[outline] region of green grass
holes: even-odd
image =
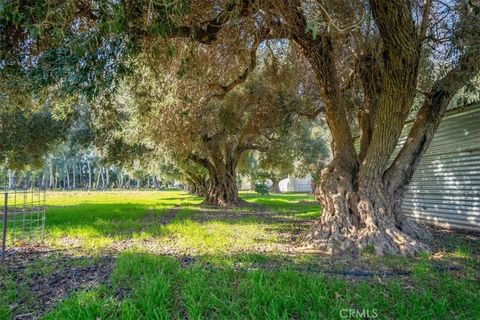
[[[398,257],[377,257],[367,250],[356,259],[344,258],[331,261],[328,257],[291,251],[291,237],[302,231],[298,226],[321,215],[318,205],[306,202],[313,198],[300,194],[259,196],[252,193],[242,193],[242,197],[256,206],[228,210],[201,206],[201,199],[176,191],[158,192],[69,192],[48,194],[46,241],[53,248],[68,249],[51,258],[32,260],[22,274],[22,282],[13,278],[13,274],[0,270],[0,318],[14,317],[7,306],[22,301],[26,307],[17,309],[14,314],[27,313],[37,298],[28,290],[36,278],[57,272],[59,267],[80,268],[94,265],[97,258],[109,255],[116,257],[114,268],[106,282],[72,292],[45,315],[46,319],[340,319],[351,309],[358,313],[366,312],[380,319],[480,319],[479,259],[477,249],[454,235],[447,239],[449,248],[440,256],[426,255],[413,259]],[[410,276],[378,277],[345,277],[325,272],[354,269],[379,271],[397,269],[411,272]],[[440,264],[461,266],[458,272],[444,272],[435,267]]]
[[[232,253],[251,248],[258,244],[276,241],[275,233],[267,230],[284,227],[284,223],[266,222],[254,215],[232,219],[224,215],[222,209],[212,208],[201,208],[200,214],[198,205],[202,200],[173,190],[164,192],[151,192],[59,193],[48,195],[48,206],[46,232],[46,240],[49,245],[68,247],[73,246],[85,251],[102,251],[117,241],[130,240],[134,242],[149,241],[162,245],[169,244],[182,252],[199,254]],[[291,219],[293,224],[296,219],[314,218],[320,214],[318,206],[313,204],[298,205],[298,201],[308,199],[305,195],[298,194],[269,196],[261,198],[253,194],[244,193],[245,199],[274,211],[271,215],[273,220],[278,215]],[[161,217],[180,204],[172,220],[165,224]],[[195,221],[207,214],[210,221]],[[241,208],[248,211],[255,210],[255,208]],[[239,209],[233,209],[233,214]]]
[[[182,268],[177,259],[137,253],[124,253],[119,258],[114,272],[111,277],[111,288],[101,287],[91,291],[76,293],[45,318],[47,319],[172,319],[187,316],[191,319],[340,319],[340,310],[347,309],[370,310],[371,314],[376,313],[383,319],[476,319],[480,313],[478,286],[472,282],[459,281],[447,275],[427,275],[423,273],[416,274],[412,281],[421,287],[416,288],[405,284],[398,280],[393,280],[384,282],[370,281],[349,282],[319,274],[303,274],[287,268],[274,271],[263,270],[237,271],[231,268],[206,268],[200,262],[188,268]],[[114,293],[128,291],[127,298],[117,299]]]

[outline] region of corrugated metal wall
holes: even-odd
[[[403,210],[408,216],[422,222],[449,228],[456,228],[468,230],[480,231],[480,103],[468,107],[451,111],[445,115],[429,147],[423,157],[414,175],[403,203]],[[405,141],[406,136],[411,127],[411,123],[405,126],[398,145],[391,160],[392,161]],[[358,151],[360,141],[357,139],[355,145]]]
[[[475,105],[464,109],[450,112],[444,117],[429,147],[423,157],[414,175],[403,203],[404,212],[411,217],[422,222],[448,227],[480,231],[480,105]],[[406,134],[412,125],[407,124],[405,128],[397,150],[404,144]]]

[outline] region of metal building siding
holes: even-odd
[[[421,222],[445,227],[469,230],[480,231],[480,103],[463,109],[450,111],[444,117],[429,147],[420,162],[404,199],[403,208],[405,214]],[[393,161],[396,155],[405,142],[406,136],[413,124],[409,123],[404,128],[398,145],[390,161]],[[359,146],[359,139],[355,139],[355,146],[358,152]]]
[[[425,223],[455,228],[480,231],[480,105],[475,105],[463,110],[449,112],[443,119],[429,147],[423,157],[414,175],[403,203],[403,210],[408,216]],[[404,129],[397,151],[404,142],[407,133],[412,124],[407,124]]]

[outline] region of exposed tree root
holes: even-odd
[[[311,247],[332,253],[361,251],[371,247],[377,255],[394,254],[400,254],[406,256],[413,256],[429,250],[429,246],[424,242],[432,237],[428,229],[403,215],[400,207],[393,204],[402,202],[389,195],[380,183],[372,183],[365,187],[359,186],[354,187],[351,175],[332,166],[331,166],[322,171],[322,181],[318,188],[319,199],[322,204],[323,211],[321,217],[301,239],[301,245]]]
[[[322,221],[317,221],[302,238],[301,242],[304,246],[317,248],[333,254],[341,252],[357,252],[368,249],[370,247],[374,250],[377,255],[394,254],[400,254],[404,256],[414,256],[422,252],[430,252],[429,246],[420,239],[410,235],[394,226],[383,228],[375,228],[367,227],[359,229],[352,225],[348,227],[343,226],[341,227],[336,224],[325,225]]]
[[[223,199],[213,199],[209,198],[211,199],[205,199],[202,203],[202,205],[216,206],[225,207],[243,206],[247,206],[250,205],[249,203],[244,200],[240,198],[231,201],[227,201]]]

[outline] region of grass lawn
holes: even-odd
[[[46,319],[334,319],[480,319],[480,237],[474,234],[435,231],[434,252],[416,258],[390,257],[376,257],[367,251],[359,255],[332,257],[301,250],[294,244],[301,233],[320,213],[320,208],[307,195],[293,194],[261,196],[251,193],[243,193],[242,198],[256,205],[240,208],[222,209],[200,205],[202,200],[179,191],[119,192],[56,192],[47,194],[48,203],[45,245],[20,251],[0,269],[0,319],[30,319],[39,316]]]

